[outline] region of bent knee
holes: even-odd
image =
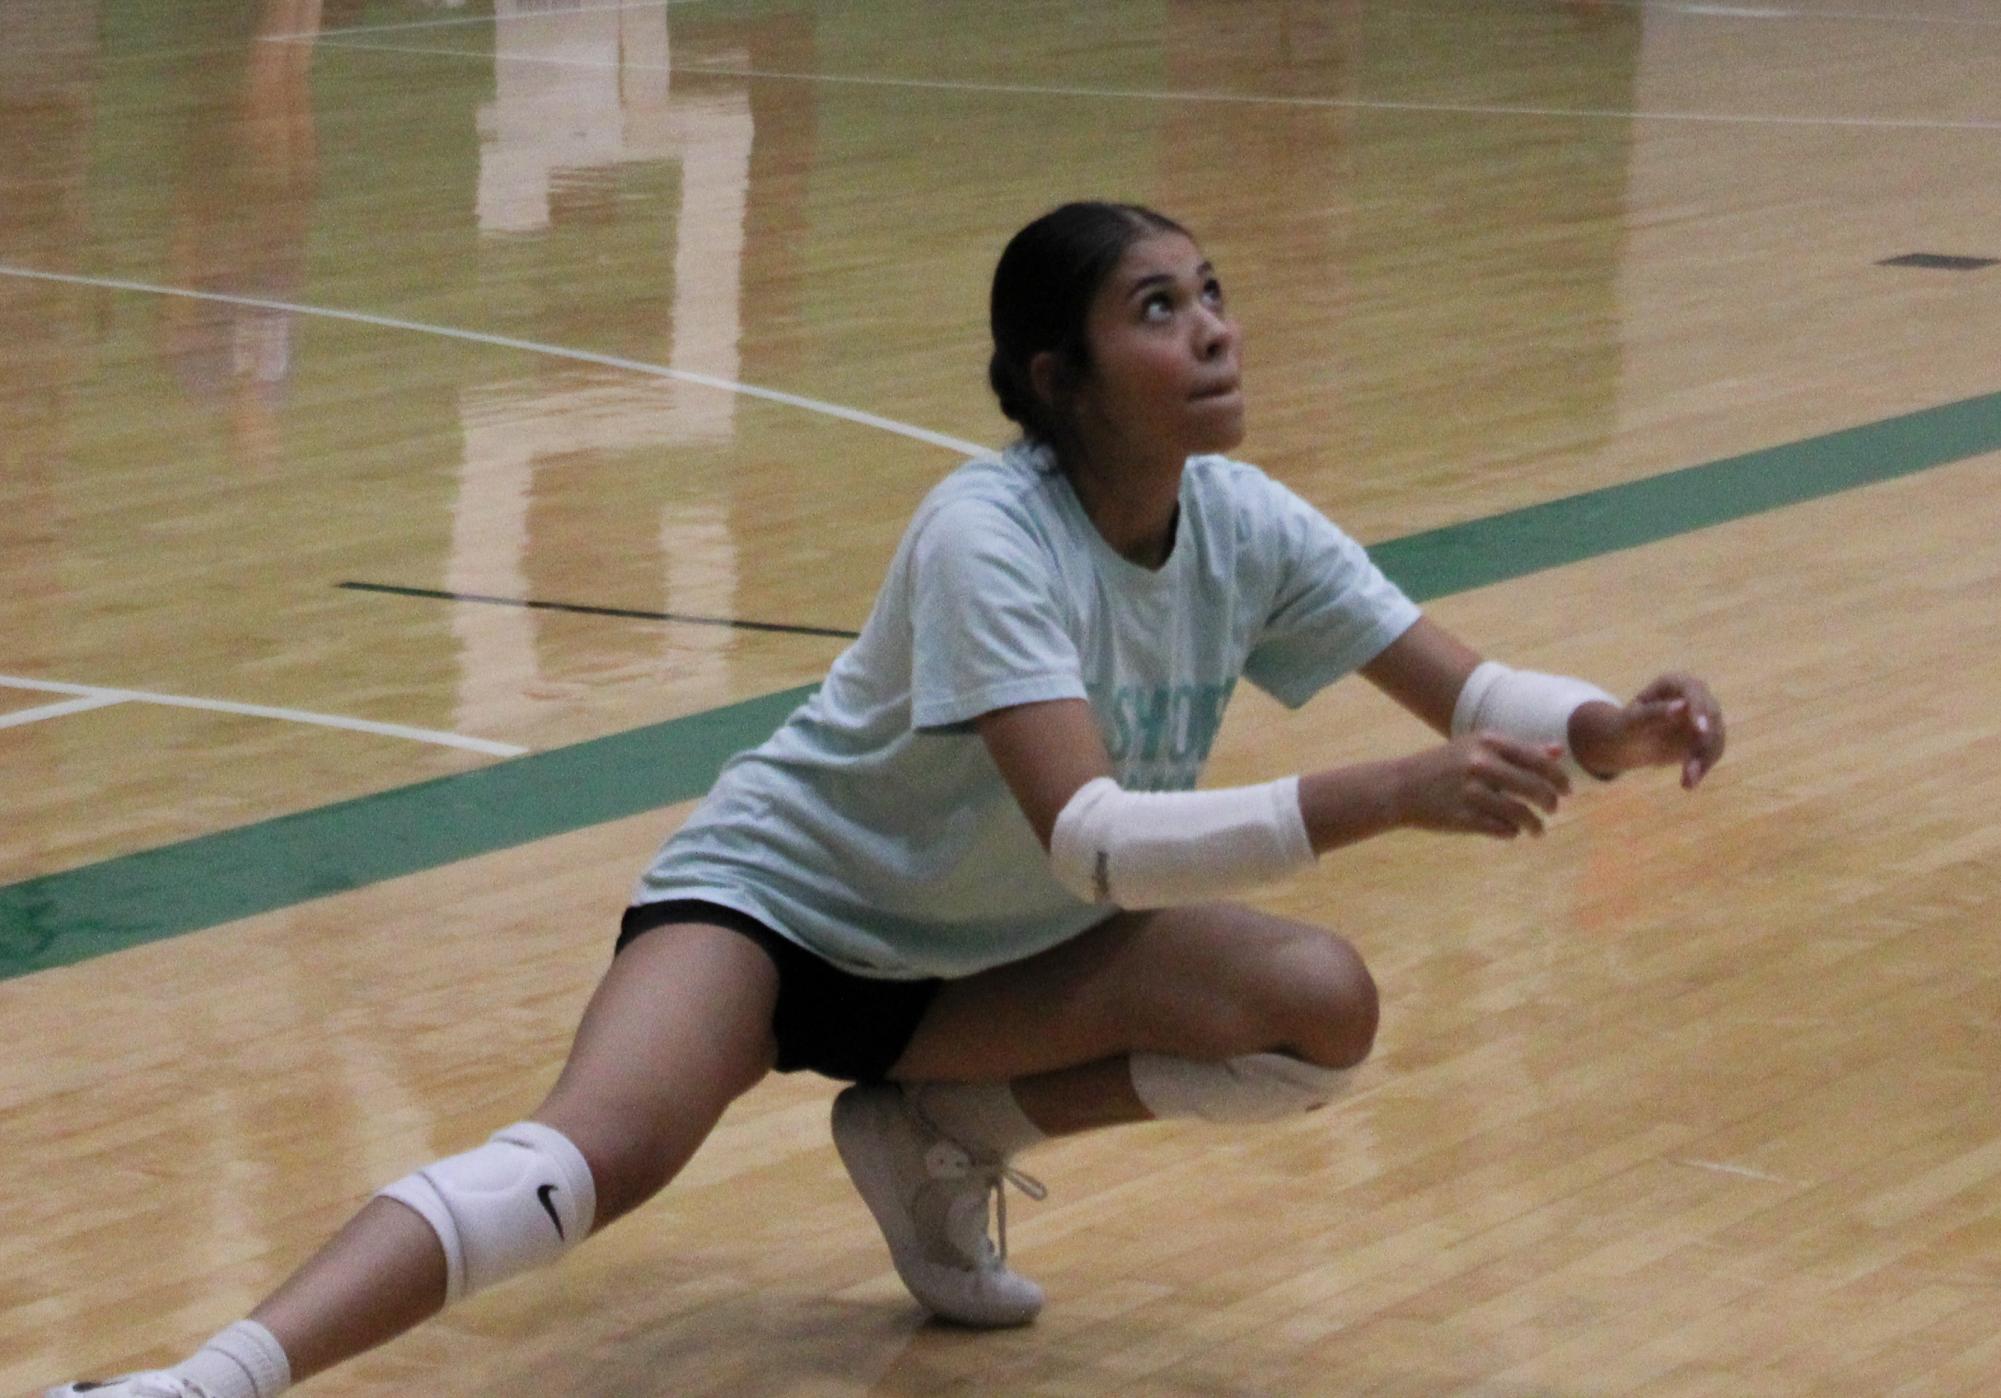
[[[1288,1048],[1309,1061],[1327,1068],[1350,1068],[1365,1060],[1374,1046],[1381,1010],[1376,983],[1362,959],[1347,941],[1331,934],[1312,933],[1310,942],[1294,957],[1296,978],[1292,983],[1296,1020]]]
[[[599,1201],[598,1224],[600,1228],[658,1194],[676,1174],[683,1158],[670,1131],[651,1129],[637,1123],[611,1123],[567,1117],[546,1107],[537,1116],[561,1120],[585,1161],[596,1185]]]

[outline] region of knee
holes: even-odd
[[[552,1112],[546,1107],[537,1115],[546,1120],[559,1120],[586,1163],[596,1187],[598,1203],[596,1223],[599,1229],[647,1201],[670,1183],[679,1163],[667,1133],[650,1130],[641,1122],[582,1121],[558,1112]]]
[[[636,1206],[661,1191],[669,1182],[674,1172],[668,1143],[645,1131],[619,1131],[605,1134],[590,1144],[585,1153],[601,1189],[615,1199],[625,1202],[627,1208]]]
[[[1288,992],[1292,1005],[1289,1050],[1312,1063],[1331,1068],[1348,1068],[1363,1062],[1371,1052],[1378,1028],[1380,1011],[1377,987],[1363,960],[1348,942],[1331,934],[1304,931],[1297,949],[1288,958]]]
[[[530,1268],[553,1262],[582,1241],[597,1220],[597,1192],[589,1162],[565,1133],[544,1123],[524,1121],[498,1131],[483,1146],[443,1159],[384,1188],[379,1194],[415,1212],[435,1232],[445,1263],[445,1299],[448,1303],[496,1284]]]
[[[629,1084],[591,1085],[581,1079],[560,1082],[534,1115],[568,1135],[586,1161],[598,1189],[600,1227],[644,1203],[671,1183],[739,1092],[737,1080],[685,1084],[681,1093],[667,1093]],[[745,1091],[763,1072],[743,1075]]]

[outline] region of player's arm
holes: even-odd
[[[1401,826],[1491,834],[1505,838],[1542,829],[1535,807],[1553,811],[1565,781],[1550,755],[1504,738],[1490,736],[1407,758],[1358,764],[1255,785],[1187,792],[1147,793],[1122,790],[1087,701],[1070,699],[1010,706],[982,715],[975,724],[998,770],[1048,854],[1057,879],[1084,900],[1133,908],[1172,906],[1267,882],[1310,866],[1317,854]]]
[[[1469,677],[1482,662],[1481,656],[1427,616],[1416,622],[1358,672],[1440,735],[1451,736],[1454,709]]]
[[[1541,744],[1562,745],[1582,769],[1605,778],[1642,766],[1680,764],[1684,786],[1692,789],[1723,754],[1726,730],[1720,705],[1702,680],[1684,673],[1663,674],[1627,705],[1584,681],[1511,669],[1489,662],[1432,620],[1424,617],[1363,668],[1361,673],[1407,710],[1442,734],[1453,736],[1490,731]]]
[[[1018,705],[990,711],[974,722],[1000,774],[1044,847],[1048,849],[1058,816],[1081,788],[1096,779],[1112,779],[1114,768],[1090,706],[1084,699],[1066,699]]]
[[[1010,706],[983,714],[974,722],[997,768],[1040,842],[1049,849],[1061,819],[1088,785],[1114,781],[1113,766],[1088,703],[1078,698]],[[1316,854],[1407,824],[1433,828],[1455,828],[1433,809],[1441,803],[1427,790],[1428,775],[1411,771],[1415,758],[1353,764],[1295,777],[1307,839]],[[1567,785],[1552,760],[1512,744],[1503,744],[1516,763],[1540,774],[1540,783],[1493,774],[1493,785],[1515,788],[1549,810]],[[1203,800],[1216,792],[1144,794],[1157,807],[1171,811],[1173,798]],[[1540,828],[1526,812],[1522,819],[1504,821],[1508,832]],[[1470,823],[1464,826],[1502,835],[1503,830]]]

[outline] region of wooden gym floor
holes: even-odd
[[[521,1115],[553,1076],[633,876],[729,751],[767,733],[860,623],[908,511],[965,452],[1004,440],[983,384],[985,278],[1012,228],[1066,196],[1154,202],[1201,233],[1246,326],[1254,459],[1328,509],[1451,627],[1493,655],[1633,688],[1670,665],[1710,675],[1735,723],[1728,762],[1694,798],[1663,776],[1590,792],[1541,843],[1385,838],[1260,899],[1351,935],[1385,988],[1382,1045],[1341,1108],[1256,1133],[1166,1124],[1079,1140],[1033,1158],[1051,1199],[1014,1210],[1013,1253],[1052,1295],[1034,1328],[984,1337],[921,1323],[827,1143],[828,1083],[776,1078],[743,1102],[670,1194],[553,1272],[491,1294],[306,1390],[334,1394],[1989,1394],[2001,1387],[2001,821],[2001,372],[1998,368],[2001,9],[1969,0],[1777,0],[1767,4],[1224,0],[692,0],[618,6],[545,0],[0,0],[0,1183],[0,1393],[172,1356],[243,1311],[381,1183]],[[1365,687],[1343,686],[1295,715],[1248,692],[1233,710],[1211,777],[1226,782],[1411,748],[1425,736]]]

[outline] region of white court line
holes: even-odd
[[[0,687],[76,695],[96,701],[83,707],[134,702],[285,721],[422,742],[503,757],[522,756],[529,748],[451,733],[298,710],[158,693],[74,684],[0,675]],[[66,705],[50,705],[48,709],[27,711],[52,717],[48,710],[74,707]]]
[[[1601,0],[1607,4],[1624,9],[1709,18],[1857,23],[1891,25],[2001,27],[2001,19],[1989,17],[1916,15],[1881,11],[1808,10],[1789,6],[1723,3],[1719,0]],[[1444,11],[1442,6],[1404,6],[1403,10]]]
[[[668,71],[677,74],[1005,95],[1450,114],[1628,120],[1714,124],[1914,130],[2001,132],[2001,120],[1946,121],[1925,119],[1713,113],[1586,108],[1550,108],[1510,105],[1324,98],[1195,90],[1161,90],[991,83],[834,74],[676,64],[654,65],[583,59],[329,40],[323,47],[398,54],[628,71]]]
[[[1768,1182],[1797,1187],[1798,1182],[1778,1176],[1746,1167],[1717,1162],[1712,1162],[1689,1159],[1677,1159],[1670,1162],[1698,1169],[1727,1174]]]
[[[662,365],[541,342],[355,311],[124,280],[52,272],[0,263],[1,276],[252,307],[428,335],[611,368],[699,385],[793,407],[895,434],[967,456],[991,456],[991,448],[909,424],[829,402]]]
[[[1716,4],[1685,4],[1681,5],[1649,5],[1642,7],[1651,10],[1655,9],[1706,17],[1771,20],[1800,18],[1801,11]]]
[[[1715,3],[1665,3],[1661,0],[1608,0],[1613,4],[1632,9],[1681,13],[1704,17],[1786,20],[1805,22],[1841,22],[1950,27],[2001,27],[2001,18],[1968,16],[1941,16],[1855,11],[1824,11]]]
[[[1938,16],[1856,11],[1814,11],[1791,8],[1700,2],[1696,0],[1606,0],[1622,8],[1716,18],[1973,27],[2001,27],[2001,19],[1969,16]],[[357,25],[323,30],[259,36],[259,42],[308,41],[324,37],[433,28],[475,26],[529,20],[566,18],[571,15],[673,7],[702,2],[698,0],[644,0],[640,3],[591,6],[508,15],[477,15],[373,25]],[[1409,10],[1423,10],[1435,7],[1405,6]]]
[[[1945,130],[2001,131],[2001,119],[1957,121],[1921,119],[1659,111],[1601,108],[1551,108],[1514,105],[1322,98],[1201,91],[1164,91],[1005,84],[985,84],[856,76],[828,76],[780,71],[673,65],[676,73],[861,84],[1012,94],[1226,104],[1287,106],[1474,115],[1502,115],[1729,124]]]
[[[123,697],[99,693],[80,698],[0,715],[0,729],[34,723],[67,715],[120,704],[128,701]]]
[[[259,42],[308,41],[328,36],[360,34],[435,28],[487,25],[534,20],[565,19],[577,15],[670,8],[703,2],[701,0],[641,0],[641,2],[604,5],[586,5],[505,15],[476,15],[372,25],[365,25],[259,36]]]

